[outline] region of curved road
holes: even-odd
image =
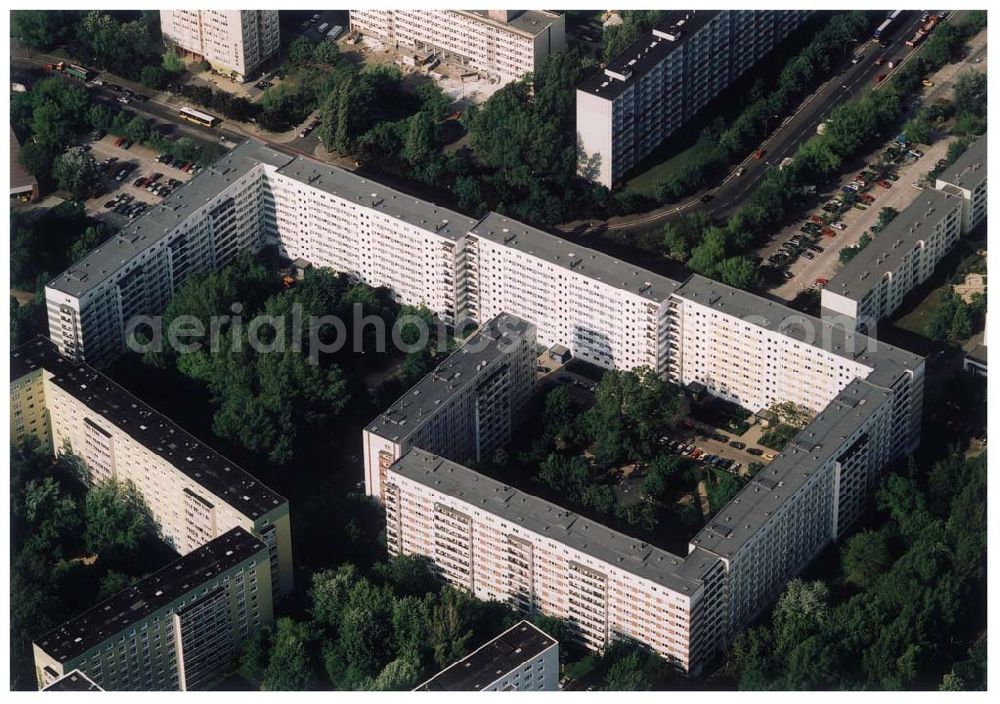
[[[793,113],[782,121],[779,127],[758,146],[765,151],[764,159],[756,160],[750,154],[739,164],[733,167],[723,181],[716,186],[683,203],[663,207],[646,213],[612,218],[601,222],[588,221],[563,224],[556,229],[565,233],[581,235],[612,230],[641,231],[681,214],[702,210],[711,217],[723,218],[738,208],[768,170],[796,152],[802,143],[815,134],[818,126],[836,106],[855,97],[862,88],[873,83],[879,74],[891,75],[912,56],[912,50],[903,43],[914,34],[920,22],[921,12],[908,11],[903,13],[890,37],[891,44],[884,49],[871,39],[857,45],[865,54],[857,64],[847,63],[842,71],[828,80],[802,102]],[[876,66],[874,60],[883,53],[887,60],[900,59],[890,71],[886,65]],[[713,196],[709,203],[701,202],[706,194]],[[735,175],[739,166],[745,168],[742,176]]]

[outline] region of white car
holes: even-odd
[[[832,224],[831,222],[831,227],[842,231],[847,229],[847,225],[842,222],[833,222]]]
[[[926,187],[921,184],[917,182],[913,182],[912,187],[920,191],[925,190]]]

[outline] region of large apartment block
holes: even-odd
[[[216,70],[236,76],[240,80],[250,80],[255,69],[272,57],[278,54],[280,43],[278,10],[160,10],[162,36],[165,42],[195,59],[208,61]]]
[[[628,173],[717,96],[746,72],[804,21],[810,10],[725,10],[721,11],[671,11],[651,30],[643,35],[618,56],[609,60],[603,70],[584,81],[577,89],[577,125],[580,174],[610,188],[621,182]]]
[[[386,47],[412,50],[436,57],[444,62],[477,72],[489,79],[503,83],[514,81],[534,72],[549,55],[565,48],[565,15],[544,10],[454,10],[420,9],[408,10],[366,9],[350,11],[351,29],[361,34],[367,43],[377,48]]]
[[[776,459],[691,539],[687,556],[675,555],[615,531],[416,446],[387,468],[382,483],[390,554],[418,554],[432,559],[441,577],[481,599],[504,601],[528,616],[538,613],[563,619],[574,627],[577,640],[593,650],[602,650],[615,640],[626,638],[642,642],[683,672],[697,674],[709,659],[768,606],[786,584],[856,520],[875,487],[884,467],[913,449],[919,440],[924,363],[918,358],[885,345],[864,378],[856,377],[840,389]]]
[[[230,668],[250,634],[273,624],[271,564],[268,547],[261,539],[239,528],[233,528],[132,586],[110,597],[38,639],[33,646],[39,689],[48,687],[76,669],[83,672],[97,687],[106,690],[195,690],[211,685]]]
[[[910,292],[929,279],[937,264],[963,236],[985,219],[987,210],[987,172],[986,159],[987,139],[985,135],[978,139],[949,167],[936,180],[936,189],[924,191],[863,249],[841,269],[822,291],[821,302],[823,319],[873,333],[878,322],[896,311]]]
[[[388,467],[412,448],[418,447],[461,461],[488,462],[493,451],[509,443],[512,431],[533,390],[537,352],[534,326],[512,315],[500,314],[483,326],[458,349],[376,418],[363,430],[363,444],[366,490],[369,495],[382,499]]]
[[[57,454],[72,452],[85,463],[89,484],[112,479],[133,484],[147,503],[163,540],[180,554],[188,554],[233,528],[240,528],[257,536],[268,548],[272,565],[267,577],[273,580],[274,595],[290,594],[293,584],[289,502],[94,369],[60,355],[48,340],[39,338],[14,350],[11,355],[11,400],[12,422],[20,418],[39,419],[11,435],[15,443],[30,432]]]
[[[522,621],[517,624],[417,687],[413,691],[555,691],[559,690],[559,645],[557,641],[528,621]]]
[[[824,288],[821,295],[822,316],[830,321],[872,332],[879,321],[896,311],[910,292],[929,278],[940,260],[952,249],[962,235],[963,214],[969,201],[945,191],[927,190],[922,193],[834,276]]]
[[[569,621],[583,645],[600,651],[615,639],[630,638],[645,644],[684,672],[697,673],[714,654],[767,607],[785,585],[857,519],[885,466],[913,450],[919,444],[924,372],[923,359],[862,334],[798,312],[755,295],[695,275],[672,291],[665,302],[669,337],[668,377],[677,384],[701,383],[713,394],[757,411],[780,401],[794,401],[817,414],[772,463],[690,540],[688,556],[675,556],[477,473],[415,440],[386,454],[378,468],[390,553],[427,555],[447,581],[483,599],[505,601],[527,615],[540,613]]]
[[[976,140],[953,164],[937,177],[935,187],[940,190],[963,199],[962,225],[963,235],[978,225],[986,217],[987,197],[987,136],[983,135]]]
[[[666,371],[668,352],[667,323],[667,302],[680,283],[570,242],[493,212],[472,228],[465,247],[467,307],[471,318],[488,319],[504,311],[535,322],[540,345],[563,344],[578,358],[605,368],[629,369],[644,366],[662,373]]]
[[[192,274],[220,269],[244,251],[258,251],[274,230],[274,206],[265,175],[288,163],[292,158],[252,140],[235,149],[48,284],[45,289],[50,337],[63,354],[96,366],[104,366],[124,350],[127,323],[137,317],[161,315],[172,295]]]
[[[46,286],[49,335],[63,354],[102,367],[123,351],[129,322],[162,313],[172,294],[194,273],[220,269],[242,252],[257,252],[266,244],[275,244],[288,258],[303,258],[317,266],[327,266],[373,286],[388,286],[401,303],[427,306],[449,325],[463,319],[458,282],[462,239],[476,221],[318,161],[282,154],[251,138],[239,146]]]
[[[504,601],[526,614],[541,613],[566,620],[575,630],[581,643],[599,651],[618,638],[629,637],[645,644],[682,670],[696,670],[718,635],[717,629],[704,630],[698,614],[720,614],[717,599],[705,586],[724,578],[720,560],[702,551],[685,560],[489,478],[459,464],[419,449],[413,449],[390,467],[385,490],[388,547],[391,554],[423,555],[432,559],[443,578],[481,599]]]

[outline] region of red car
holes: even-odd
[[[876,77],[875,82],[878,83],[882,82],[886,77],[886,75],[884,74],[880,74]]]
[[[121,147],[125,140],[124,137],[118,137],[114,142],[114,146],[117,147]]]
[[[813,223],[819,225],[823,225],[824,221],[822,217],[814,214],[810,216],[809,220]]]
[[[883,188],[888,189],[892,187],[892,183],[890,181],[886,180],[882,179],[884,180],[876,181],[877,185]]]
[[[871,195],[866,193],[858,195],[858,200],[859,200],[866,204],[870,204],[874,202],[875,198]]]
[[[824,237],[831,238],[836,236],[836,231],[828,227],[826,227],[821,230],[821,235]]]
[[[759,149],[754,152],[753,157],[758,160],[762,159],[766,152],[762,149]]]
[[[815,285],[820,288],[824,287],[829,283],[828,279],[824,278],[817,278],[815,281]]]

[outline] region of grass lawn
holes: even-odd
[[[951,286],[947,283],[934,289],[912,310],[895,322],[895,326],[918,335],[929,338],[928,326],[935,310],[940,304],[941,298]]]
[[[689,165],[693,163],[711,146],[709,142],[701,141],[696,141],[689,147],[676,153],[666,160],[656,164],[628,180],[623,190],[653,198],[657,184],[680,172]]]

